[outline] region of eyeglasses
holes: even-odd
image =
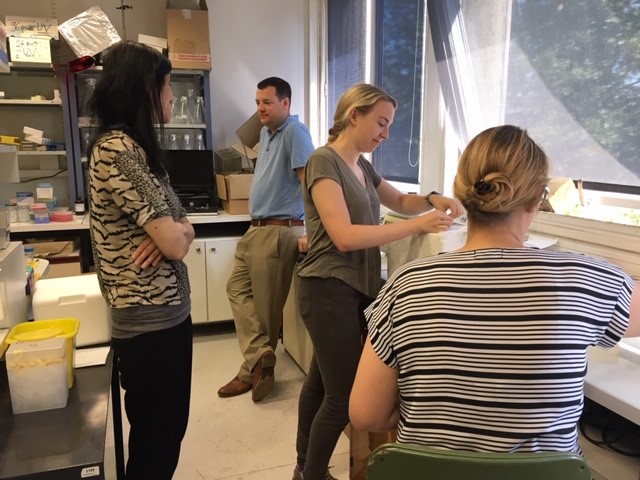
[[[550,193],[550,190],[548,186],[545,186],[543,192],[542,191],[541,201],[547,200],[548,197]]]

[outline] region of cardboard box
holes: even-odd
[[[216,174],[216,184],[218,195],[222,203],[223,208],[227,213],[235,215],[244,214],[248,214],[248,201],[251,184],[253,177],[253,173],[235,172],[226,172],[228,173]]]
[[[241,155],[248,160],[251,166],[254,167],[259,151],[259,147],[260,133],[263,126],[260,121],[259,116],[256,112],[236,130],[236,134],[240,140],[240,143],[232,144],[231,148],[237,151]]]
[[[161,53],[167,48],[167,39],[162,38],[143,34],[138,34],[138,42],[145,44],[155,49]]]
[[[211,59],[209,41],[209,21],[207,5],[205,0],[201,0],[199,10],[167,8],[167,40],[169,56],[173,69],[211,70]]]
[[[19,138],[17,137],[5,135],[0,135],[0,144],[11,145],[20,145],[21,142]]]
[[[215,172],[219,173],[239,171],[243,169],[243,160],[241,155],[235,150],[231,148],[225,148],[214,152]]]
[[[78,249],[74,242],[75,241],[36,241],[28,244],[34,247],[34,256],[39,258],[52,259],[64,259],[68,257],[75,257],[78,253]]]

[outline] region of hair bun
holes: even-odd
[[[475,189],[478,195],[485,195],[490,192],[494,191],[495,187],[493,184],[486,182],[483,178],[475,183],[474,186]]]

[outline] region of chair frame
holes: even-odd
[[[371,454],[367,468],[367,480],[548,480],[591,480],[591,471],[583,456],[573,453],[551,452],[540,452],[504,453],[459,451],[439,449],[417,445],[390,443],[379,445]]]

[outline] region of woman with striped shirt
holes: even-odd
[[[640,286],[617,266],[579,254],[524,247],[526,233],[546,192],[549,168],[548,157],[523,129],[512,126],[501,126],[486,130],[472,140],[461,157],[453,190],[469,214],[467,243],[461,250],[413,261],[398,269],[365,313],[370,329],[350,398],[350,419],[355,428],[374,431],[398,430],[398,441],[457,450],[510,452],[521,451],[579,451],[577,423],[582,411],[588,346],[613,347],[623,335],[640,336]]]

